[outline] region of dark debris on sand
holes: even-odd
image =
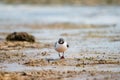
[[[25,32],[12,32],[14,33],[10,33],[6,38],[7,41],[24,41],[31,42],[35,42],[35,37],[34,36],[29,34]]]

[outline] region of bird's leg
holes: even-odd
[[[64,51],[63,54],[62,53],[61,59],[64,59]]]
[[[61,58],[60,53],[57,53],[59,54],[59,58],[60,56]]]

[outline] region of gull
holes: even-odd
[[[64,52],[68,49],[69,45],[67,43],[63,38],[59,38],[59,39],[55,44],[55,50],[57,51],[60,58],[60,59],[64,59]],[[59,54],[62,53],[62,56]]]

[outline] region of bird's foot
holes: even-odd
[[[64,56],[61,56],[60,59],[64,59]]]

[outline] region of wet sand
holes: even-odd
[[[33,35],[37,38],[35,43],[23,42],[9,42],[5,41],[5,37],[11,32],[16,31],[17,26],[20,31],[20,29],[24,29],[20,27],[18,27],[22,25],[18,25],[16,26],[12,25],[12,27],[8,25],[6,26],[9,26],[9,32],[4,25],[4,27],[1,26],[0,39],[0,80],[81,80],[119,80],[120,78],[120,30],[119,25],[86,25],[64,24],[63,23],[59,24],[55,23],[57,24],[38,25],[40,24],[24,25],[25,26],[26,26],[24,30]],[[61,37],[65,38],[68,42],[70,46],[70,47],[65,53],[65,59],[59,59],[58,53],[54,50],[54,42],[60,37]]]

